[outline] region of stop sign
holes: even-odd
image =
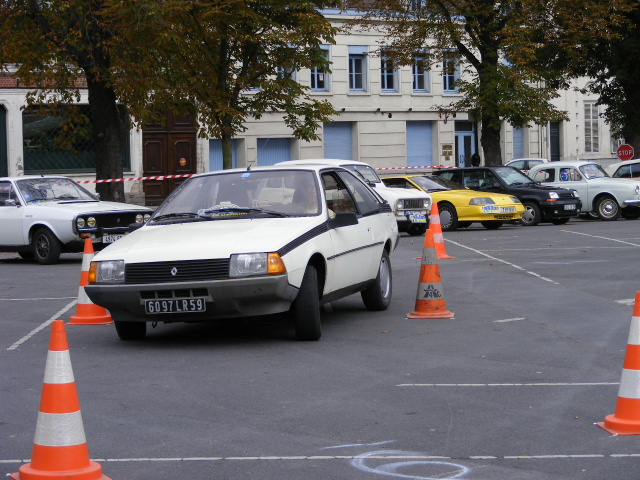
[[[634,150],[632,146],[627,144],[624,144],[617,148],[617,155],[619,159],[623,161],[630,160],[633,158],[634,154]]]

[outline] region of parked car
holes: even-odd
[[[94,243],[94,249],[99,250],[121,238],[128,232],[129,225],[133,223],[143,224],[150,216],[153,211],[146,207],[122,203],[100,201],[97,197],[69,178],[52,176],[25,176],[21,177],[4,177],[0,179],[0,251],[9,252],[17,252],[23,259],[34,259],[41,264],[55,264],[63,252],[83,252],[85,238],[91,238]]]
[[[307,160],[296,160],[278,163],[278,165],[305,165],[322,164],[340,166],[354,172],[370,186],[376,190],[391,206],[398,224],[399,231],[414,236],[423,235],[428,227],[428,219],[432,204],[432,200],[430,195],[420,191],[399,191],[386,187],[376,172],[369,164],[358,161],[335,159],[309,159]]]
[[[513,167],[521,171],[526,174],[532,167],[543,163],[547,163],[549,159],[541,158],[519,158],[506,163],[505,165]]]
[[[629,179],[612,179],[599,164],[586,161],[561,161],[536,166],[530,172],[531,178],[549,186],[565,186],[577,190],[583,202],[583,212],[604,220],[616,220],[622,214],[625,218],[634,219],[640,217],[640,183]]]
[[[435,170],[433,173],[458,184],[471,189],[489,193],[500,193],[513,195],[519,198],[526,210],[522,216],[521,223],[526,226],[534,226],[543,221],[559,225],[567,222],[572,218],[578,216],[582,206],[579,194],[576,190],[540,185],[523,173],[513,167],[505,166],[497,167],[472,167],[441,170]]]
[[[432,175],[405,175],[401,176],[382,177],[382,181],[387,187],[399,188],[419,189],[430,194],[439,211],[441,227],[443,231],[455,231],[458,227],[464,228],[475,222],[479,222],[487,229],[498,229],[507,221],[519,220],[525,211],[524,206],[516,196],[494,193],[488,194],[464,188],[455,183],[440,177]]]
[[[636,160],[631,160],[615,163],[606,167],[607,173],[613,178],[620,178],[629,179],[640,180],[640,159],[634,159]]]
[[[296,338],[300,340],[317,340],[321,337],[320,305],[359,292],[366,308],[373,311],[387,309],[392,297],[391,253],[397,245],[399,237],[396,221],[389,205],[353,173],[343,168],[325,165],[295,166],[288,165],[219,171],[190,177],[160,205],[148,223],[97,254],[91,263],[86,293],[93,302],[110,310],[119,338],[126,340],[144,338],[147,322],[197,322],[228,318],[292,312]]]

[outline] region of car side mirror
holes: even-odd
[[[358,220],[355,212],[340,212],[336,213],[335,217],[329,220],[329,228],[338,228],[353,225],[358,225]]]
[[[4,206],[16,206],[17,204],[15,199],[8,199],[4,200]]]

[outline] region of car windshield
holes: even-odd
[[[588,165],[583,165],[579,167],[580,170],[584,177],[589,180],[593,179],[609,177],[609,175],[604,171],[600,165],[596,164],[586,164]]]
[[[75,182],[67,178],[50,178],[42,177],[17,180],[16,185],[22,196],[28,204],[32,204],[46,202],[62,202],[66,203],[83,202],[97,202],[98,200],[90,193]]]
[[[320,215],[320,191],[315,173],[310,171],[275,169],[266,171],[247,171],[192,177],[171,194],[167,199],[156,211],[151,219],[151,223],[166,222],[182,222],[262,217],[305,216]]]
[[[535,183],[534,181],[522,172],[511,167],[498,167],[493,170],[508,186],[519,185],[523,185]]]
[[[436,176],[416,176],[410,178],[423,189],[427,192],[431,192],[451,190],[459,190],[463,188],[459,185],[447,179]]]
[[[372,167],[368,165],[354,165],[341,165],[342,167],[350,170],[354,172],[362,178],[365,182],[382,183],[380,178]]]

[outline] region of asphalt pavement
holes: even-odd
[[[444,297],[454,319],[409,320],[405,317],[415,306],[424,237],[403,236],[392,258],[395,296],[386,312],[366,312],[358,294],[331,304],[322,312],[323,334],[319,342],[296,342],[290,321],[281,315],[208,324],[158,324],[142,342],[120,342],[112,325],[66,325],[69,346],[90,455],[111,479],[191,479],[262,480],[393,479],[556,480],[595,479],[637,480],[640,469],[640,435],[616,436],[595,425],[614,413],[636,294],[640,289],[637,258],[640,247],[640,221],[605,222],[577,220],[561,226],[545,224],[535,227],[508,226],[490,231],[479,226],[444,234],[447,253],[456,258],[439,261]],[[31,457],[52,321],[75,315],[82,254],[64,255],[58,265],[42,266],[0,253],[1,411],[0,464],[6,473],[13,473]]]

